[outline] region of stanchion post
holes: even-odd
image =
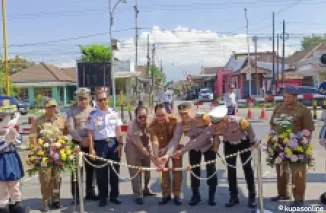
[[[82,174],[81,169],[83,165],[83,152],[80,151],[77,156],[77,180],[80,180],[78,181],[79,195],[79,199],[80,203],[79,206],[80,210],[79,213],[84,213],[84,199],[83,187],[82,182],[83,184],[82,178]]]
[[[317,100],[315,99],[314,98],[312,103],[313,105],[313,119],[315,119],[316,121],[317,117]]]
[[[260,145],[259,145],[257,149],[258,149],[257,152],[258,163],[257,168],[258,185],[258,189],[259,205],[259,209],[257,209],[256,213],[273,213],[272,211],[266,210],[264,208],[263,188],[262,173],[262,149]]]

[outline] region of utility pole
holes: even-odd
[[[135,0],[135,4],[134,8],[135,14],[135,70],[137,73],[138,61],[138,40],[139,36],[138,31],[138,16],[139,12],[138,7],[138,0]],[[138,78],[136,75],[136,92],[138,92]]]
[[[150,46],[149,41],[149,33],[147,36],[147,75],[149,78],[150,72],[151,74],[150,69],[150,58],[149,53],[150,55],[149,50],[149,44]],[[149,104],[150,106],[151,95],[149,91],[148,95],[149,93]]]
[[[273,12],[272,15],[272,26],[273,24],[272,29],[273,29],[272,32],[272,44],[273,60],[272,75],[272,81],[271,86],[272,86],[271,90],[273,91],[275,84],[275,12]]]
[[[150,43],[149,42],[149,35],[148,33],[147,40],[147,74],[149,77],[150,73],[150,62],[149,49],[150,51],[149,47]]]
[[[289,37],[288,33],[287,35],[286,33],[286,29],[285,20],[283,20],[283,30],[281,39],[283,40],[282,51],[282,86],[284,89],[285,84],[284,86],[285,70],[285,42]]]
[[[2,0],[2,16],[3,34],[3,39],[4,53],[5,71],[6,90],[6,95],[9,96],[10,96],[10,84],[9,73],[8,56],[7,38],[7,32],[6,15],[6,0]]]
[[[248,22],[247,9],[246,7],[244,10],[245,11],[246,27],[247,37],[248,53],[248,60],[247,64],[249,71],[249,73],[247,75],[247,79],[249,82],[249,96],[250,98],[252,94],[251,93],[252,88],[251,87],[251,82],[252,78],[251,73],[251,64],[250,49],[249,32]]]
[[[153,44],[152,51],[152,68],[151,72],[152,86],[152,93],[154,93],[155,85],[154,86],[155,81],[154,77],[155,61],[155,44]]]
[[[277,34],[277,79],[276,77],[277,81],[275,91],[275,95],[277,92],[277,90],[279,82],[279,42],[280,36],[281,35]]]
[[[256,95],[258,95],[259,87],[259,79],[257,65],[257,45],[258,37],[256,36],[254,36],[253,39],[255,51],[255,70],[256,86]]]

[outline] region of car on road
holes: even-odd
[[[16,105],[18,110],[22,115],[26,115],[28,112],[30,108],[30,104],[29,103],[18,99],[12,96],[0,96],[0,106],[2,105],[2,101],[5,100],[9,100],[11,105]]]
[[[214,97],[214,94],[212,90],[208,88],[203,88],[205,89],[200,89],[199,94],[199,100],[204,101],[213,101]]]

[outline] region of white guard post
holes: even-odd
[[[83,166],[83,153],[84,152],[80,151],[77,156],[77,177],[79,181],[78,180],[79,196],[80,203],[79,205],[80,211],[78,212],[82,213],[85,213],[84,208],[84,197],[83,188],[82,173],[81,169]]]
[[[262,148],[259,144],[259,147],[257,147],[257,157],[258,163],[257,168],[258,186],[258,190],[259,204],[259,208],[256,210],[251,211],[251,213],[273,213],[272,211],[264,209],[263,192],[262,172]]]

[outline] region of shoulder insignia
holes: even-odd
[[[250,124],[248,120],[244,119],[241,119],[239,123],[241,130],[247,130],[248,129]]]

